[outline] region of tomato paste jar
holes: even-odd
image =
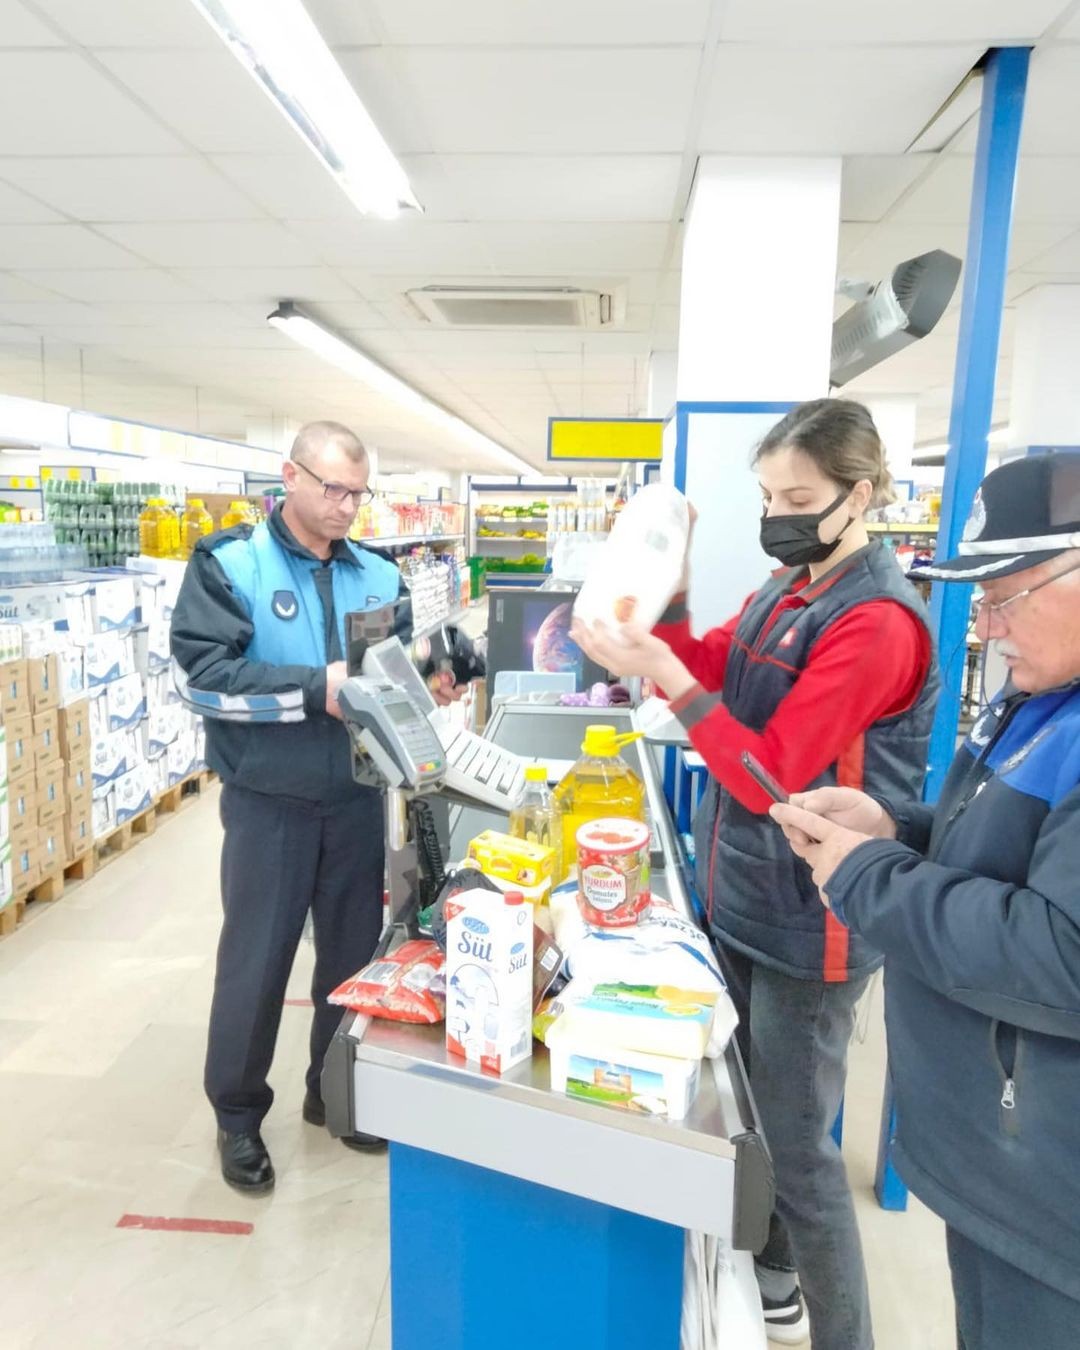
[[[576,835],[578,870],[578,902],[583,918],[591,925],[603,927],[621,927],[635,924],[650,902],[649,828],[641,821],[621,818],[601,818],[582,825]]]

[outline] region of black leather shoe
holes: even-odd
[[[321,1099],[317,1097],[309,1091],[305,1096],[302,1109],[302,1116],[305,1122],[317,1126],[324,1127],[326,1122],[324,1104]]]
[[[222,1176],[229,1185],[240,1192],[251,1195],[265,1194],[274,1188],[275,1174],[268,1151],[258,1131],[228,1132],[219,1128],[218,1135],[218,1147],[221,1158]]]
[[[381,1152],[387,1148],[387,1141],[380,1137],[360,1132],[341,1138],[342,1144],[351,1149],[364,1152]],[[326,1127],[325,1106],[321,1099],[308,1092],[305,1097],[302,1109],[303,1119],[309,1124]]]

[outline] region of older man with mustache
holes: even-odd
[[[1001,653],[1010,671],[1007,686],[989,705],[958,752],[937,806],[874,799],[850,789],[819,789],[771,810],[837,918],[885,952],[887,1028],[899,1123],[896,1163],[914,1193],[945,1220],[961,1350],[1073,1350],[1080,1345],[1080,454],[1060,453],[1019,459],[987,475],[956,558],[933,565],[930,577],[981,584],[976,632]]]

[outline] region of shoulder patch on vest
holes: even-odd
[[[299,604],[296,594],[290,590],[278,590],[273,593],[271,604],[271,608],[274,615],[281,620],[288,621],[294,620],[299,615]]]

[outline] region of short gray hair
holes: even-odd
[[[367,463],[369,458],[365,447],[360,439],[348,427],[333,421],[321,420],[308,423],[301,427],[294,440],[290,454],[291,461],[307,463],[330,442],[336,443],[350,459],[357,463]]]

